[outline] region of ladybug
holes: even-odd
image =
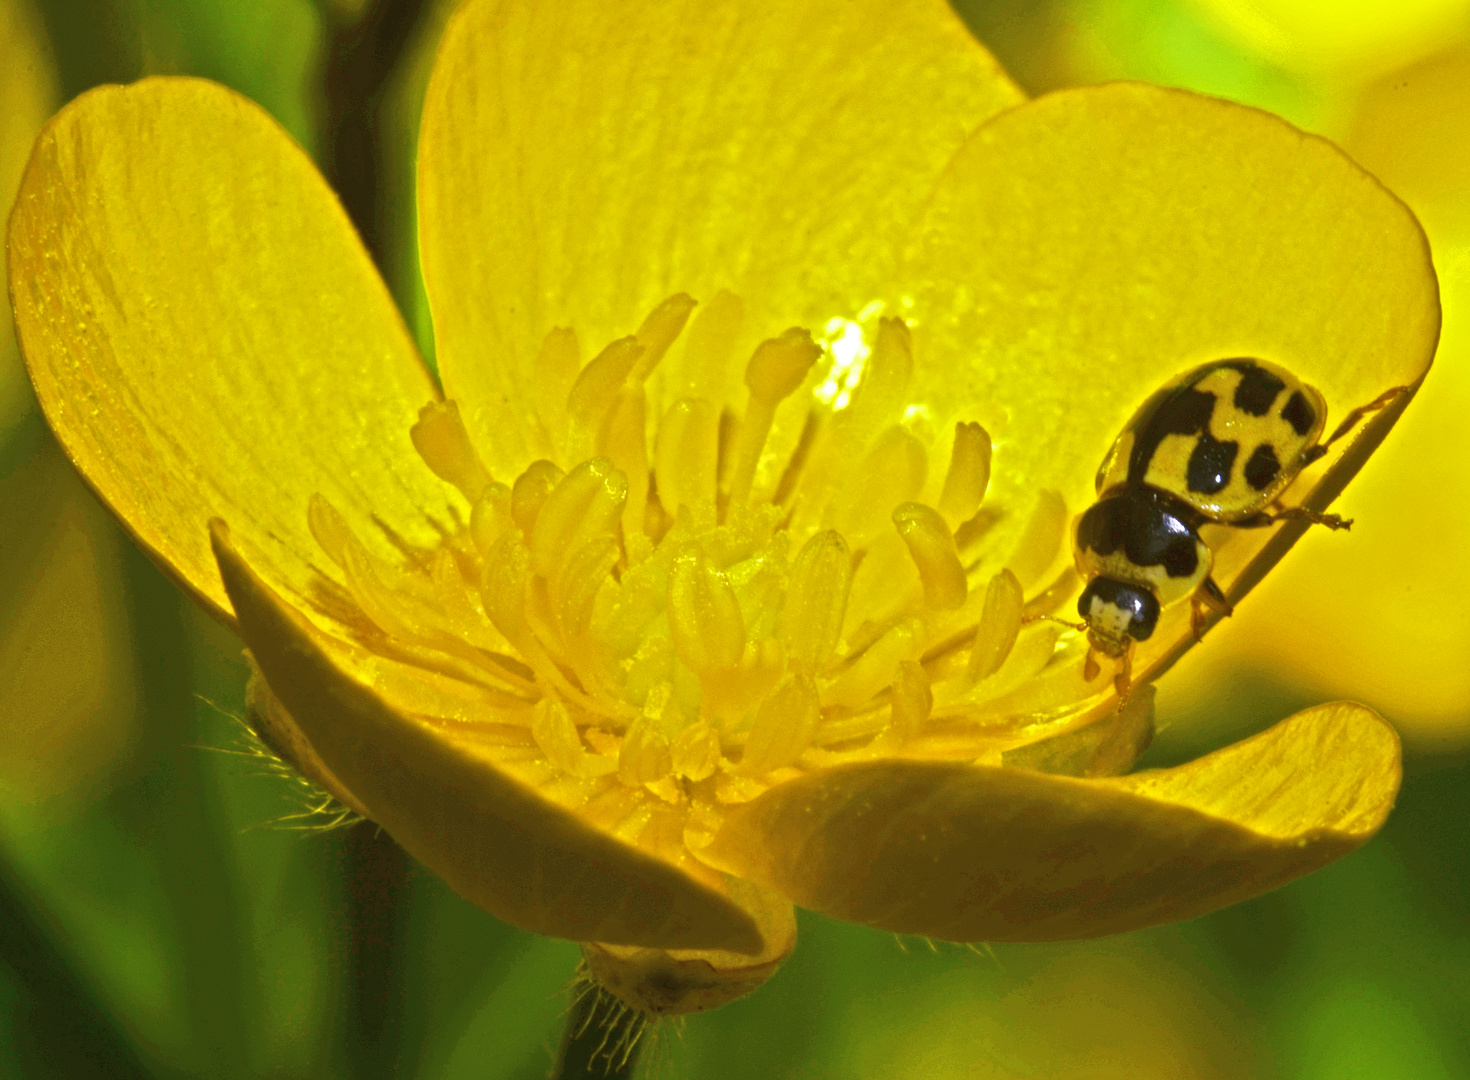
[[[1090,682],[1099,670],[1097,654],[1120,661],[1115,683],[1121,697],[1127,694],[1132,645],[1152,636],[1162,609],[1187,597],[1193,602],[1192,624],[1197,640],[1202,634],[1207,608],[1231,615],[1232,607],[1211,574],[1213,554],[1198,530],[1207,523],[1254,529],[1292,518],[1343,530],[1352,524],[1337,515],[1273,506],[1296,476],[1369,413],[1388,404],[1408,388],[1398,386],[1349,414],[1325,442],[1326,401],[1318,391],[1279,366],[1258,358],[1217,359],[1188,371],[1158,390],[1138,409],[1104,459],[1096,478],[1097,501],[1076,520],[1074,538],[1075,565],[1085,585],[1077,603],[1090,646],[1084,674]]]

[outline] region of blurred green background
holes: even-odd
[[[1145,765],[1182,761],[1326,698],[1352,697],[1376,706],[1404,732],[1408,773],[1398,809],[1380,838],[1339,864],[1259,900],[1193,922],[1085,944],[971,950],[907,940],[803,915],[798,951],[765,989],[656,1037],[644,1065],[667,1077],[1454,1078],[1470,1076],[1470,479],[1470,333],[1460,329],[1470,290],[1470,0],[962,0],[958,11],[1029,92],[1125,77],[1183,86],[1262,107],[1339,141],[1417,211],[1433,241],[1447,309],[1442,352],[1419,400],[1342,502],[1360,521],[1350,538],[1310,536],[1225,626],[1160,683],[1160,736]],[[196,610],[130,545],[82,487],[46,433],[0,318],[0,1077],[545,1077],[577,948],[519,932],[468,906],[368,828],[309,834],[268,824],[298,807],[239,750],[245,671],[238,642]],[[0,0],[0,201],[8,206],[34,132],[53,109],[93,84],[184,72],[221,80],[265,105],[314,155],[347,201],[427,352],[430,345],[414,255],[411,164],[418,107],[435,37],[452,4],[279,0]]]

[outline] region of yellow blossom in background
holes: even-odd
[[[17,326],[46,415],[78,467],[148,551],[250,646],[252,719],[264,738],[307,776],[382,827],[465,896],[517,926],[581,941],[594,979],[654,1013],[708,1008],[757,986],[794,946],[792,902],[887,930],[967,941],[1089,937],[1191,916],[1274,887],[1359,845],[1381,825],[1398,787],[1397,737],[1366,708],[1327,704],[1186,767],[1124,777],[1151,732],[1146,686],[1190,644],[1188,610],[1172,609],[1134,663],[1140,686],[1126,705],[1083,671],[1084,641],[1043,618],[1075,597],[1066,525],[1089,502],[1096,463],[1136,404],[1177,371],[1218,356],[1269,356],[1324,391],[1335,416],[1424,376],[1438,329],[1437,295],[1422,236],[1409,213],[1334,148],[1264,114],[1175,91],[1128,84],[1025,99],[942,3],[815,0],[752,16],[741,3],[468,3],[449,23],[426,99],[419,154],[419,235],[443,392],[428,374],[339,205],[301,152],[252,104],[208,82],[166,79],[91,92],[67,108],[38,141],[8,238]],[[1409,401],[1407,394],[1340,443],[1288,495],[1319,510],[1342,488]],[[1217,580],[1239,600],[1303,528],[1214,534]]]
[[[1461,32],[1470,19],[1470,4],[1465,0],[1191,0],[1255,52],[1294,72],[1331,82],[1359,83],[1416,61],[1437,49],[1446,38]]]
[[[55,107],[57,92],[54,65],[44,40],[39,14],[28,0],[6,0],[0,7],[0,207],[8,213],[36,135]],[[17,420],[29,407],[30,393],[14,339],[10,309],[7,303],[0,312],[0,439],[7,438]],[[5,270],[0,266],[0,287],[6,283]]]
[[[0,311],[0,693],[0,794],[9,808],[45,797],[82,794],[91,782],[100,781],[132,739],[135,698],[115,531],[52,445],[41,439],[7,304]],[[0,0],[0,212],[7,216],[35,137],[57,104],[57,76],[37,12],[28,0]]]

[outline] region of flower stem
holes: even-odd
[[[621,1006],[598,990],[593,989],[576,997],[569,1011],[549,1080],[595,1080],[622,1080],[633,1075],[642,1045],[639,1029],[646,1021],[640,1014]]]
[[[380,271],[385,270],[383,182],[384,165],[380,117],[383,94],[429,8],[423,0],[376,0],[358,18],[337,17],[331,28],[324,69],[325,113],[321,164]]]
[[[343,854],[348,895],[348,984],[346,998],[346,1049],[353,1076],[363,1078],[397,1076],[405,1016],[404,941],[409,881],[407,857],[395,841],[371,821],[363,821],[345,830]]]
[[[375,0],[354,18],[339,14],[331,24],[323,71],[325,106],[321,164],[380,271],[385,267],[384,161],[380,118],[382,97],[430,6],[423,0]],[[348,896],[350,981],[347,991],[346,1053],[355,1077],[395,1076],[402,1047],[405,1002],[403,942],[409,883],[409,861],[397,844],[370,821],[350,828],[343,849]]]

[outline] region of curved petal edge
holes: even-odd
[[[331,571],[307,525],[307,502],[318,493],[337,506],[377,552],[397,554],[375,521],[391,521],[402,543],[437,544],[435,521],[453,520],[454,497],[415,454],[408,435],[422,405],[440,396],[343,207],[301,148],[260,106],[218,84],[195,78],[156,77],[128,86],[100,86],[71,101],[40,133],[8,225],[7,256],[18,338],[44,415],[79,472],[146,551],[217,617],[233,621],[209,545],[207,521],[228,516],[241,536],[270,559],[276,585],[306,603]]]
[[[1197,916],[1272,889],[1358,848],[1380,828],[1393,804],[1401,777],[1399,742],[1391,727],[1364,706],[1337,703],[1307,710],[1254,737],[1177,768],[1097,781],[979,765],[894,761],[832,769],[774,788],[733,814],[703,856],[715,866],[783,892],[805,907],[886,930],[960,941],[1044,941],[1089,938]]]

